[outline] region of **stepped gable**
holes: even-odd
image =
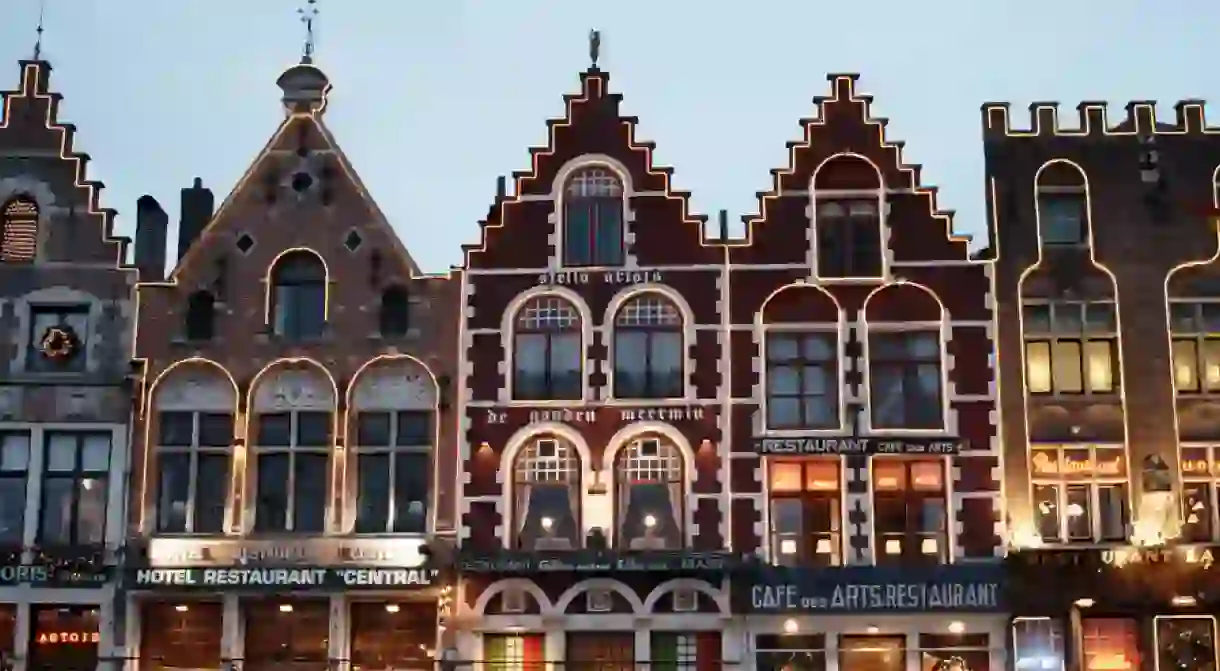
[[[836,178],[818,170],[832,158],[858,164],[850,169],[858,174],[861,164],[880,176],[888,193],[888,246],[895,261],[968,260],[970,237],[953,233],[952,213],[937,206],[937,188],[921,184],[920,165],[903,162],[904,142],[887,140],[884,130],[889,119],[873,117],[871,110],[872,96],[857,93],[858,74],[829,74],[830,95],[815,97],[816,117],[801,119],[803,139],[787,143],[789,158],[787,167],[772,170],[772,190],[758,193],[759,213],[745,218],[746,235],[731,255],[735,263],[804,262],[808,248],[809,192],[815,173],[821,179],[830,178],[824,188],[835,188]]]
[[[610,74],[594,65],[580,74],[580,93],[564,94],[565,116],[547,120],[548,140],[545,146],[530,148],[531,168],[513,173],[513,194],[502,187],[485,220],[480,221],[480,243],[464,245],[466,268],[545,267],[555,244],[550,238],[555,221],[553,204],[562,188],[558,185],[575,161],[606,164],[626,177],[630,205],[636,210],[634,226],[638,247],[668,246],[674,234],[681,235],[684,247],[710,243],[702,230],[706,217],[689,213],[689,192],[672,188],[673,167],[654,165],[652,154],[656,143],[636,140],[637,117],[621,115],[622,95],[609,91]],[[690,233],[667,231],[656,240],[647,239],[649,226],[667,221],[688,226]],[[511,240],[507,239],[506,227],[512,229]]]
[[[3,116],[0,120],[0,151],[30,155],[31,170],[43,181],[28,185],[20,177],[0,172],[0,200],[29,190],[41,209],[46,210],[54,219],[67,218],[77,227],[87,219],[98,227],[98,235],[90,236],[74,235],[59,245],[48,229],[48,260],[80,262],[114,263],[119,267],[126,267],[126,249],[130,239],[112,234],[116,211],[100,206],[101,181],[87,179],[88,155],[74,149],[76,126],[58,119],[58,109],[62,95],[50,89],[51,64],[41,60],[21,60],[19,88],[0,92],[3,103]]]

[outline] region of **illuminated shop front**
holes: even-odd
[[[1212,564],[1220,554],[1220,547],[1187,544],[1150,548],[1125,546],[1103,549],[1017,551],[1010,555],[1014,620],[1011,635],[1013,660],[1017,670],[1146,671],[1213,670],[1217,669],[1217,616],[1220,612],[1220,584]]]
[[[100,661],[118,656],[110,648],[113,644],[113,570],[105,565],[104,556],[90,551],[55,557],[43,552],[28,550],[9,557],[11,563],[0,564],[0,664],[16,669],[36,669],[93,670]],[[27,556],[24,564],[20,555]]]
[[[350,542],[318,538],[298,542],[224,541],[194,548],[188,556],[166,557],[166,548],[152,547],[148,564],[129,568],[126,576],[130,597],[128,612],[129,653],[143,669],[219,668],[232,661],[248,671],[285,668],[323,670],[342,663],[363,671],[432,667],[438,644],[438,609],[449,590],[441,586],[437,571],[421,565],[418,547],[406,554],[397,548],[413,542],[383,539]]]
[[[1006,631],[1009,620],[1003,567],[995,563],[917,567],[883,567],[861,566],[822,569],[770,567],[759,569],[753,579],[738,581],[734,591],[734,611],[748,615],[750,655],[759,671],[953,671],[1003,671],[1006,667]]]
[[[464,555],[459,563],[463,598],[449,624],[456,629],[454,657],[463,665],[487,664],[504,670],[539,668],[545,663],[571,667],[631,671],[641,667],[711,670],[740,667],[743,630],[732,622],[728,587],[730,578],[741,568],[738,558],[727,553],[652,551],[577,550],[568,552],[505,552],[492,555]]]

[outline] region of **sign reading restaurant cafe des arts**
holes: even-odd
[[[149,544],[146,563],[131,569],[128,577],[132,588],[210,589],[243,588],[352,589],[425,588],[435,584],[437,570],[426,565],[426,557],[421,551],[423,541],[412,539],[361,539],[311,538],[294,542],[236,539],[209,541],[170,539],[153,539]]]

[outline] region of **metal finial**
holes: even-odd
[[[589,54],[592,68],[597,68],[600,54],[601,40],[601,35],[599,30],[594,29],[589,32]]]
[[[38,21],[36,29],[36,41],[33,53],[33,59],[36,61],[41,60],[42,42],[44,31],[44,24],[46,5],[46,0],[40,0]]]
[[[297,10],[301,21],[305,27],[306,35],[301,62],[307,64],[312,63],[315,46],[314,22],[317,17],[319,12],[316,6],[318,0],[307,0],[307,6]]]

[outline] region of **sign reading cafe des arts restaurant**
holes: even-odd
[[[240,539],[206,540],[154,539],[148,547],[147,561],[129,568],[127,580],[131,589],[244,589],[279,588],[331,590],[405,588],[426,588],[435,585],[438,571],[426,565],[419,543],[402,539],[362,539],[310,538],[297,541],[272,541]]]
[[[895,568],[866,566],[825,569],[808,569],[773,567],[761,568],[753,581],[733,595],[744,611],[760,613],[807,612],[812,613],[923,612],[1000,612],[1006,610],[1005,568],[997,564],[970,564],[920,568],[912,567]]]

